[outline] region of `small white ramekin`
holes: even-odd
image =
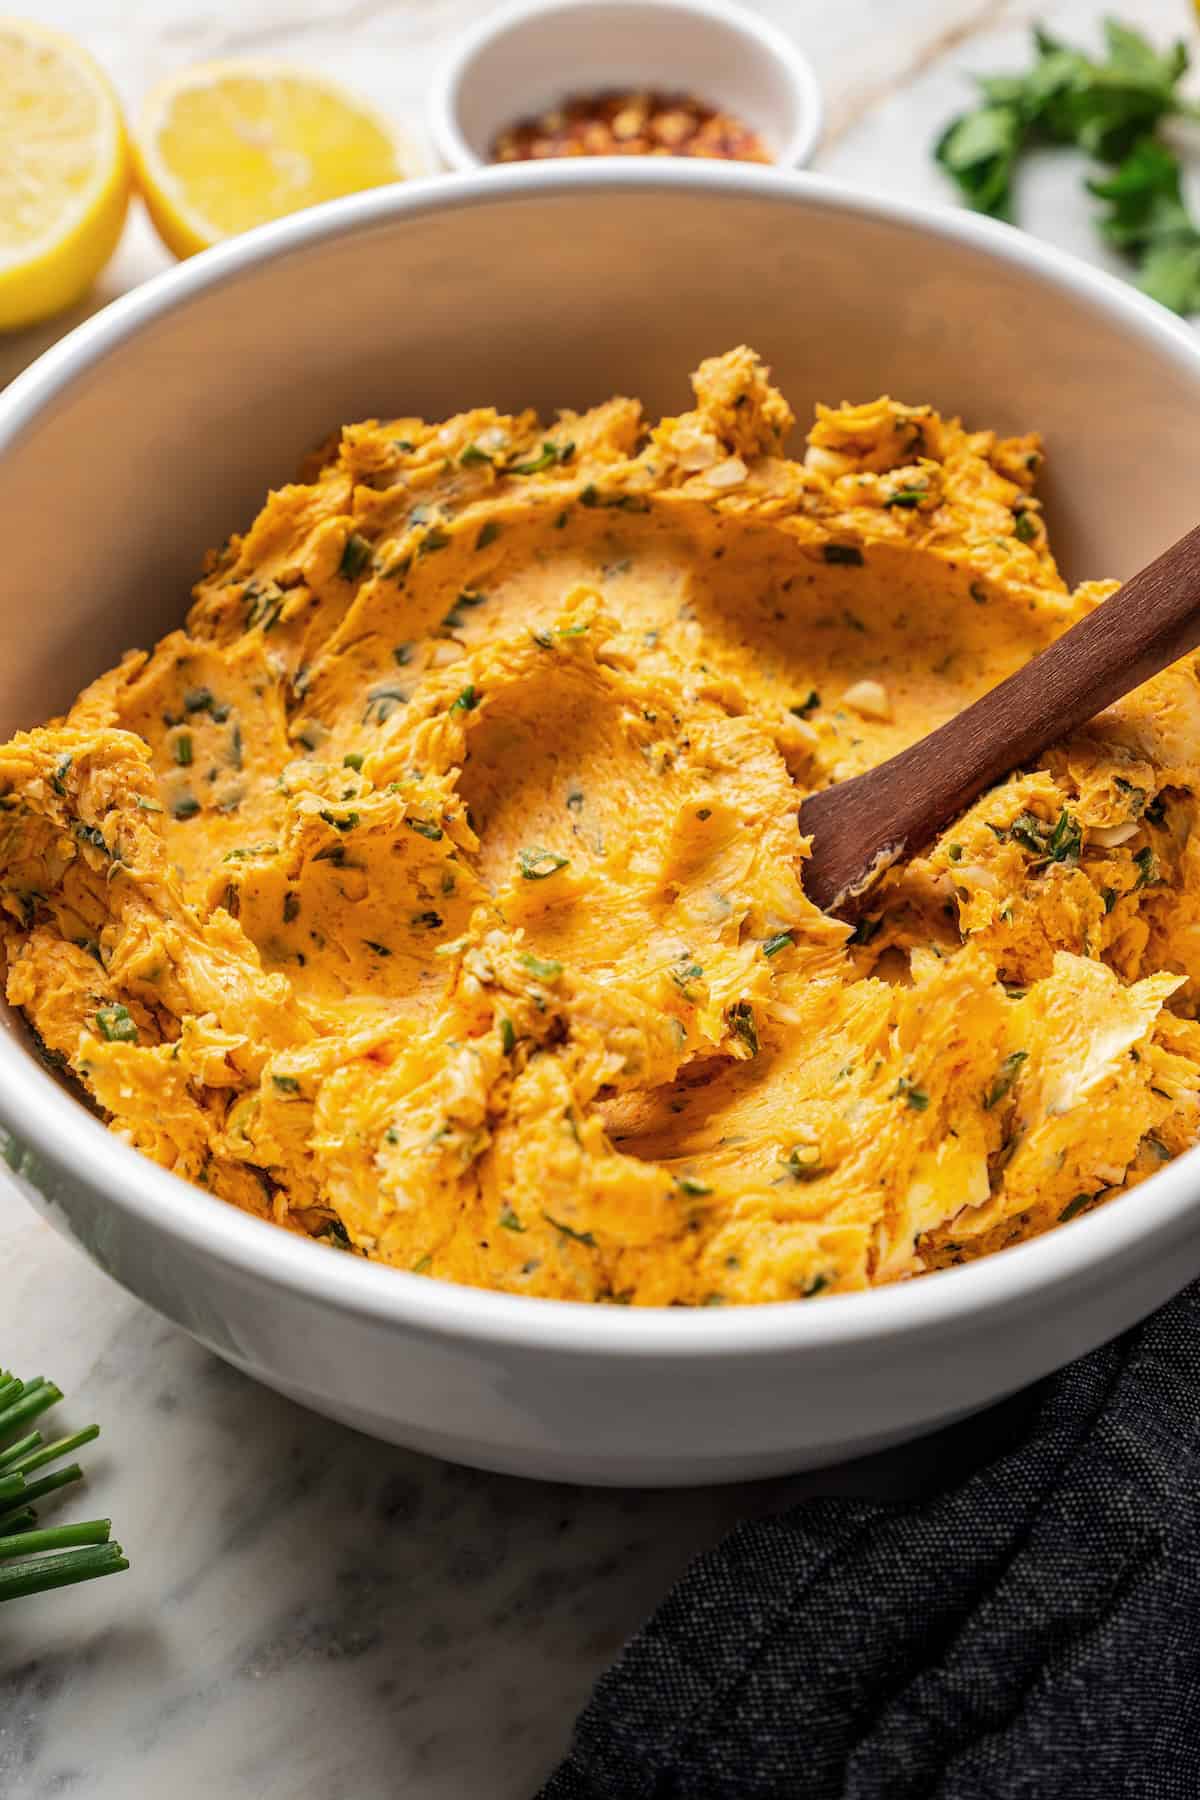
[[[816,148],[822,124],[822,100],[813,65],[784,32],[728,0],[522,0],[489,16],[457,42],[435,76],[428,102],[428,130],[438,157],[449,170],[468,170],[489,164],[491,146],[499,132],[521,118],[538,115],[574,92],[649,88],[692,94],[732,113],[759,134],[773,161],[783,167],[805,166]]]

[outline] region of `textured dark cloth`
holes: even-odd
[[[1042,1388],[1021,1442],[951,1490],[913,1505],[811,1500],[778,1517],[746,1524],[697,1562],[601,1681],[577,1724],[571,1755],[544,1789],[540,1800],[1032,1800],[1194,1800],[1200,1798],[1200,1283],[1135,1330],[1064,1370]]]

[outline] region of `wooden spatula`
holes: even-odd
[[[934,732],[869,772],[808,796],[798,813],[801,832],[812,837],[812,855],[803,868],[804,891],[824,910],[851,919],[861,911],[872,884],[890,865],[923,849],[942,827],[1000,779],[1035,760],[1045,748],[1200,644],[1200,530],[1198,526],[1127,582],[1105,602],[1025,666]]]

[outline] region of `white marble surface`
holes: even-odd
[[[526,1800],[555,1761],[592,1681],[690,1558],[736,1518],[811,1491],[904,1491],[974,1454],[1005,1426],[994,1416],[907,1453],[800,1482],[679,1494],[568,1490],[464,1471],[364,1440],[251,1385],[109,1284],[0,1187],[0,1363],[51,1375],[69,1390],[63,1425],[100,1418],[105,1434],[89,1458],[88,1511],[113,1515],[134,1567],[118,1580],[8,1608],[0,1619],[0,1794],[7,1800],[130,1800],[160,1792],[179,1800],[468,1800]],[[991,0],[761,0],[761,7],[810,48],[826,90],[830,130],[816,166],[845,180],[939,203],[950,199],[928,160],[932,134],[970,93],[964,72],[1021,64],[1034,13],[1066,36],[1094,36],[1102,7],[1077,1],[1033,7]],[[311,61],[357,84],[419,134],[423,89],[436,54],[482,10],[478,0],[15,0],[90,43],[131,103],[158,74],[199,57],[263,50]],[[1081,168],[1070,156],[1038,160],[1023,186],[1024,222],[1069,249],[1103,262],[1077,189]],[[1,384],[71,323],[168,261],[137,215],[89,305],[52,327],[0,341]],[[1121,8],[1160,38],[1195,30],[1185,0],[1138,0]]]

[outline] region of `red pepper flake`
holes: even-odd
[[[692,96],[651,90],[611,91],[573,96],[539,116],[522,119],[499,134],[491,149],[491,161],[500,162],[579,156],[632,155],[669,155],[764,163],[772,161],[758,135],[736,117]]]

